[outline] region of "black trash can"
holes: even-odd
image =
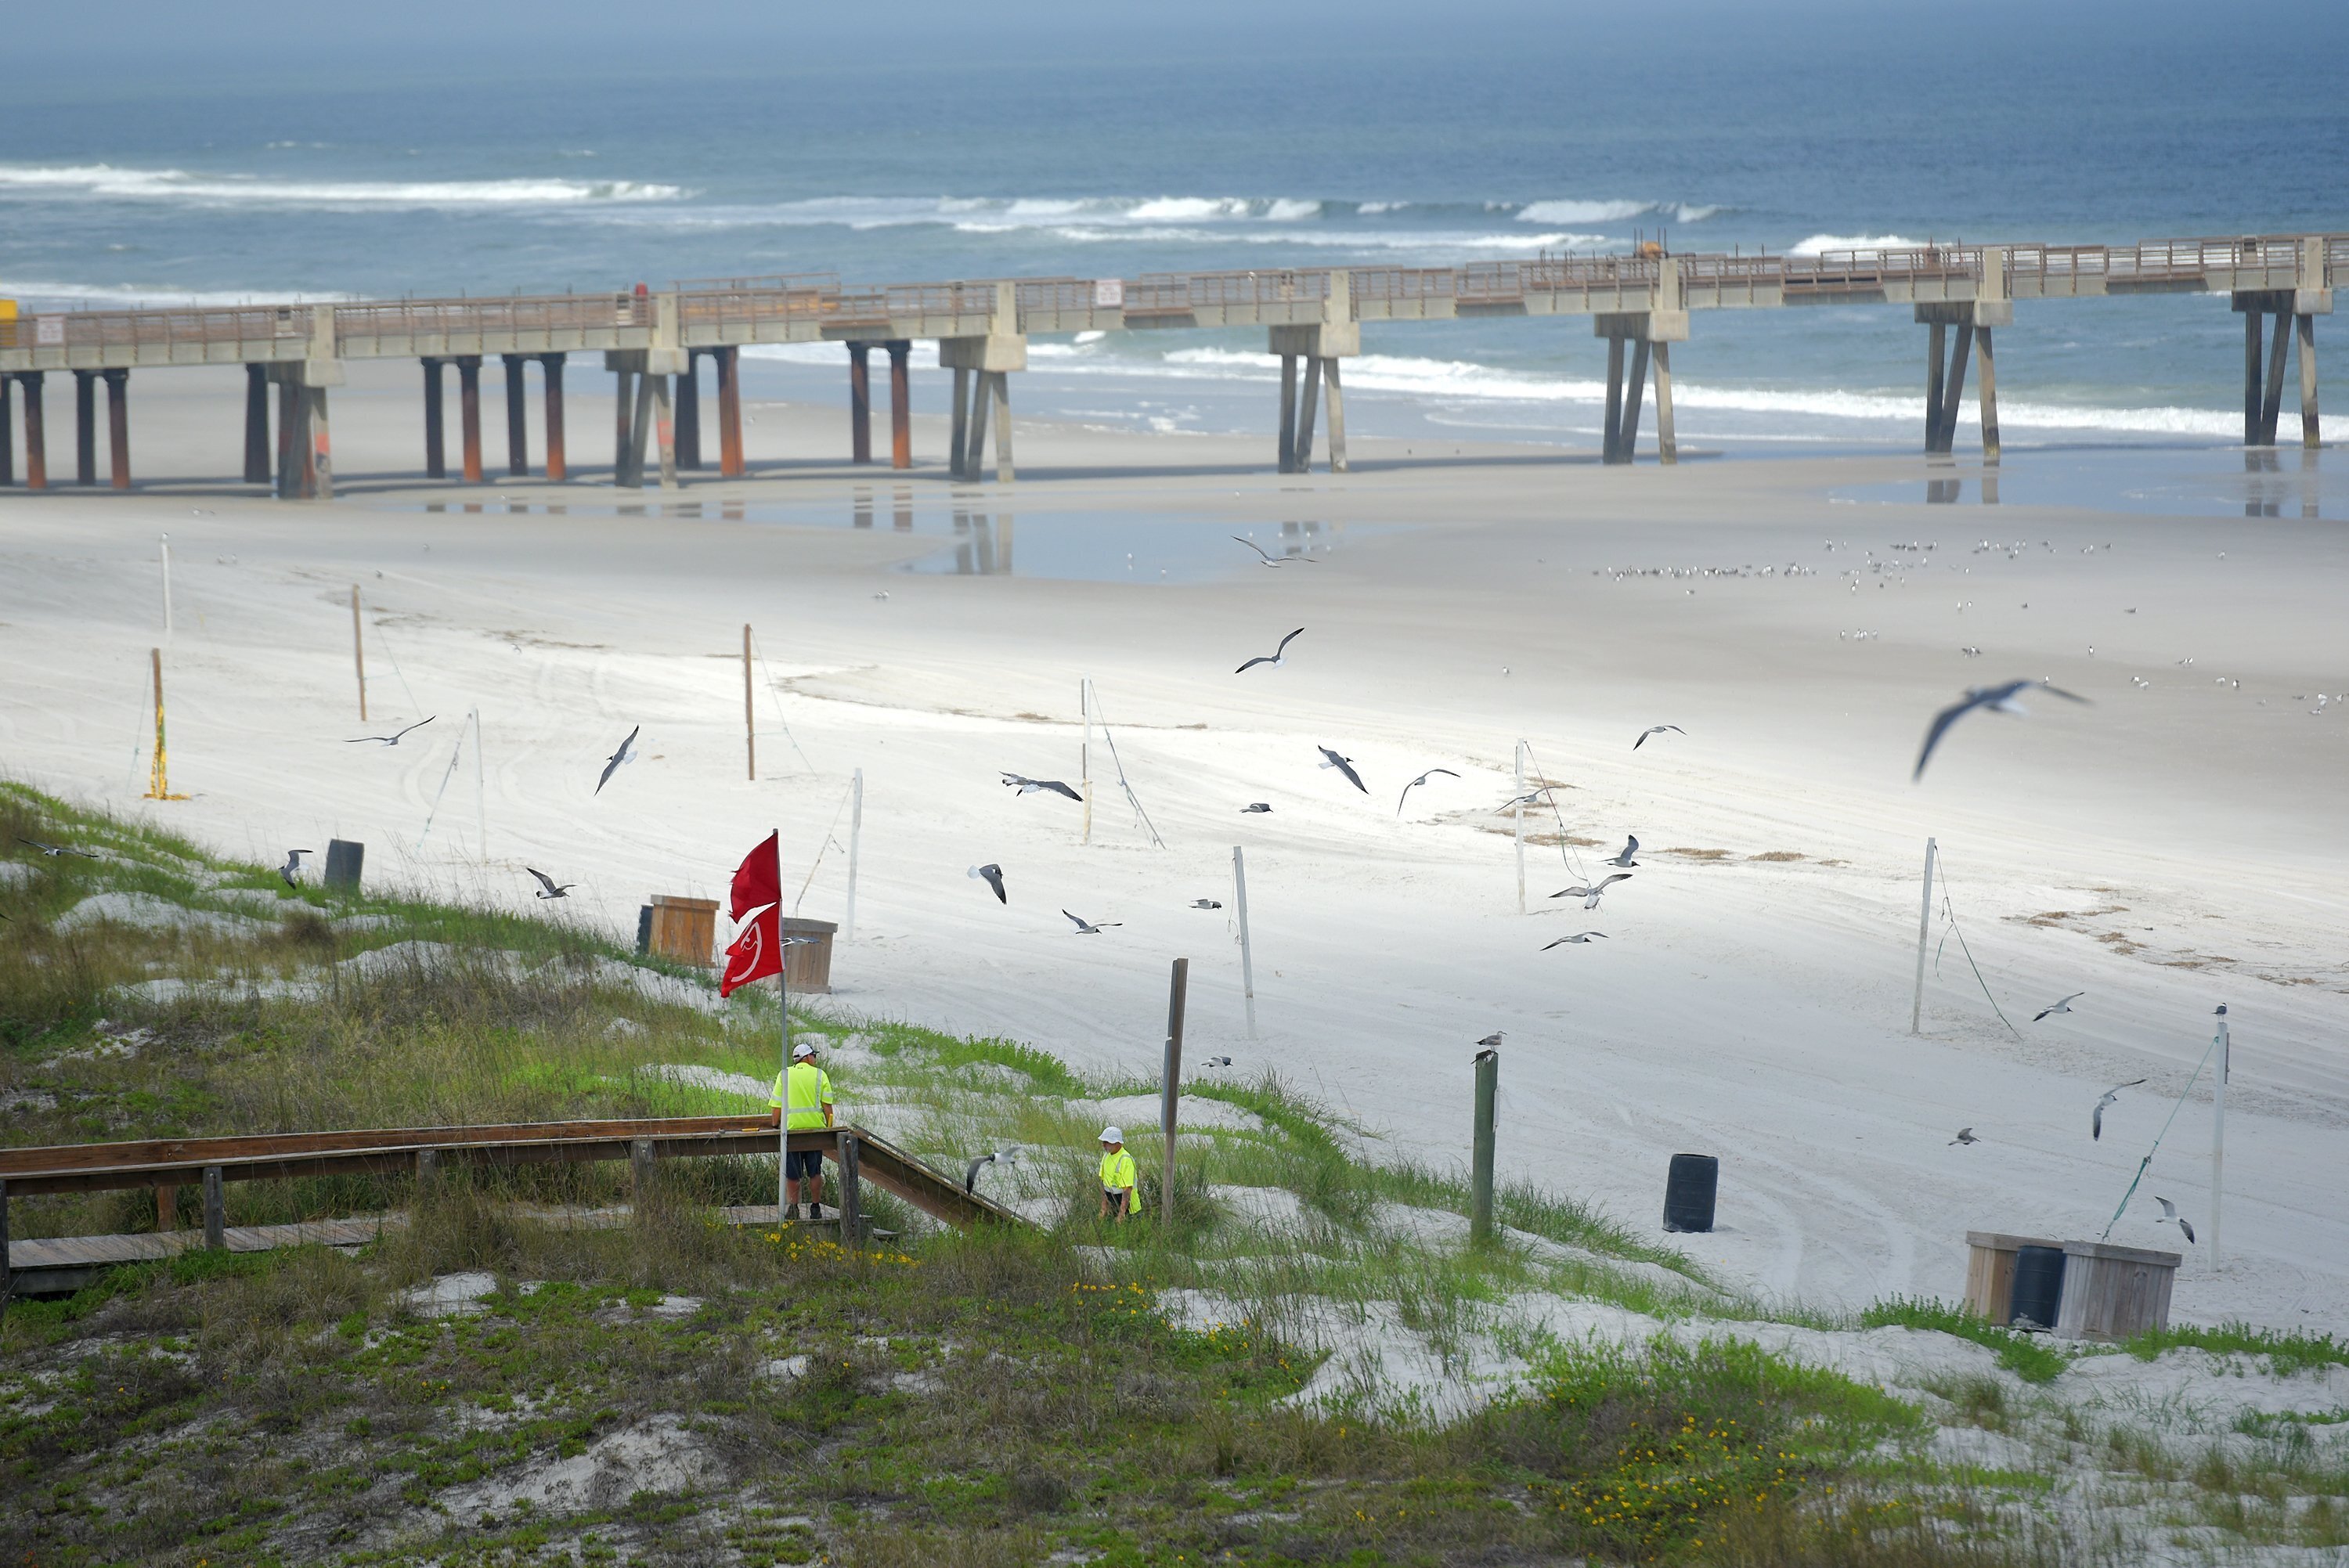
[[[650,952],[654,909],[653,905],[647,903],[640,906],[636,934],[636,950],[639,955],[647,955]]]
[[[1679,1152],[1671,1159],[1664,1211],[1664,1228],[1670,1233],[1709,1233],[1713,1226],[1719,1161],[1715,1156]]]
[[[364,843],[331,839],[327,847],[324,882],[330,889],[356,892],[360,886],[364,857]]]
[[[2024,1245],[2018,1249],[2010,1301],[2009,1320],[2012,1326],[2021,1329],[2052,1332],[2059,1323],[2066,1256],[2060,1247]]]

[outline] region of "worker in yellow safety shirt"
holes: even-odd
[[[784,1127],[787,1113],[789,1130],[827,1129],[834,1125],[834,1090],[827,1074],[816,1065],[814,1047],[803,1041],[794,1045],[791,1068],[777,1076],[770,1103],[774,1114],[771,1125]],[[805,1217],[812,1221],[824,1218],[820,1204],[823,1182],[821,1150],[812,1150],[785,1153],[785,1221],[794,1217],[804,1181],[807,1199]]]
[[[1130,1216],[1139,1216],[1140,1208],[1136,1166],[1133,1157],[1123,1149],[1122,1130],[1112,1125],[1105,1127],[1100,1136],[1102,1153],[1098,1171],[1102,1193],[1101,1216],[1105,1219],[1113,1217],[1122,1224]]]

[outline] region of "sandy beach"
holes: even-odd
[[[1502,1029],[1501,1166],[1656,1231],[1671,1153],[1722,1156],[1720,1228],[1680,1241],[1697,1260],[1767,1295],[1832,1305],[1961,1290],[1967,1229],[2097,1237],[2180,1094],[2186,1100],[2112,1241],[2175,1248],[2149,1198],[2170,1197],[2202,1232],[2177,1281],[2178,1316],[2348,1332],[2349,903],[2343,895],[2349,638],[2337,610],[2349,547],[2336,525],[2002,504],[1928,507],[1922,457],[1702,460],[1602,470],[1591,454],[1356,438],[1351,475],[1275,476],[1264,438],[1141,435],[1022,423],[1016,485],[951,483],[937,421],[916,421],[915,473],[848,468],[841,410],[759,402],[747,436],[754,479],[615,495],[603,377],[574,378],[571,482],[424,483],[409,370],[357,366],[333,404],[339,500],[279,504],[231,483],[241,408],[235,371],[142,376],[133,391],[140,490],[0,494],[0,770],[272,862],[334,835],[367,842],[368,876],[526,905],[533,864],[579,886],[567,913],[619,934],[653,892],[715,895],[748,845],[778,826],[808,915],[842,915],[852,769],[866,780],[855,934],[834,960],[837,1007],[1033,1041],[1083,1065],[1156,1073],[1169,959],[1191,958],[1190,1049],[1282,1076],[1352,1116],[1385,1159],[1464,1161],[1473,1041]],[[1137,821],[1096,738],[1091,844],[1070,801],[1004,789],[999,770],[1079,781],[1086,676],[1162,848]],[[2092,698],[1966,718],[1911,784],[1927,719],[1968,686],[2022,676]],[[1530,845],[1521,915],[1506,801],[1521,738],[1557,792],[1570,845]],[[2209,1074],[2192,1082],[2220,1003],[2234,1026],[2221,1266],[2211,1266]],[[1962,949],[1937,908],[1920,1038],[1908,1033],[1926,837],[1940,841]],[[144,801],[147,651],[164,647],[173,801]],[[1630,835],[1641,863],[1595,911],[1552,898]],[[1257,995],[1250,1039],[1231,908],[1233,846],[1246,849]],[[757,782],[743,777],[742,624],[761,645]],[[1266,571],[1229,534],[1310,539],[1314,562]],[[368,724],[358,722],[347,603],[355,583],[367,605]],[[450,749],[477,707],[487,769],[481,799]],[[636,724],[643,758],[594,793],[603,758]],[[69,411],[52,388],[50,473],[71,470]],[[2106,1087],[2142,1076],[2094,1140],[2089,1110]],[[1320,745],[1355,759],[1369,793],[1317,767]],[[1232,673],[1301,625],[1284,667]],[[157,545],[170,535],[173,629],[165,638]],[[964,874],[985,861],[1005,868],[1008,907]],[[2071,459],[2010,448],[2010,480]],[[347,742],[434,715],[396,749]],[[1882,484],[1918,500],[1856,502],[1836,492]],[[1079,936],[1061,910],[1117,927]]]

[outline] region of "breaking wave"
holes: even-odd
[[[478,181],[287,181],[240,175],[195,174],[176,169],[141,170],[101,165],[0,166],[0,193],[22,197],[54,196],[216,204],[410,207],[448,207],[675,201],[692,193],[680,185],[624,181],[592,181],[554,179],[513,179]]]

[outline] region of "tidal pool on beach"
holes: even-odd
[[[1982,465],[1978,451],[1935,463],[1920,458],[1913,479],[1838,487],[1829,492],[1829,500],[1844,503],[1924,502],[1929,504],[2062,506],[2158,515],[2349,520],[2349,465],[2324,450],[2292,445],[2266,449],[2220,447],[2007,448],[2001,465]]]

